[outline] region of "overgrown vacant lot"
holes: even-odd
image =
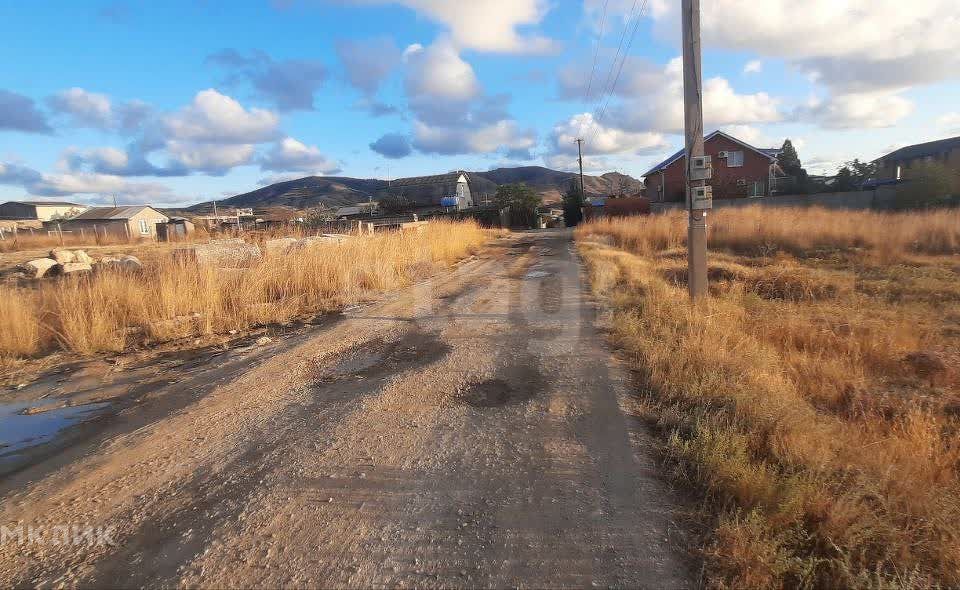
[[[611,338],[634,357],[640,383],[639,413],[662,428],[667,455],[679,478],[703,490],[715,522],[705,548],[712,586],[721,587],[919,587],[960,585],[960,359],[960,211],[901,214],[748,208],[710,213],[710,296],[694,307],[686,301],[685,214],[599,221],[578,227],[577,239],[586,259],[594,291],[609,303]]]
[[[121,350],[135,342],[153,343],[236,330],[330,311],[381,292],[398,288],[471,254],[494,234],[471,222],[438,222],[429,223],[422,232],[401,232],[354,238],[343,244],[319,244],[284,255],[270,256],[248,269],[223,269],[176,262],[170,255],[149,259],[143,272],[133,275],[108,271],[85,277],[41,281],[35,288],[0,287],[0,361],[7,363],[60,350],[82,354]]]

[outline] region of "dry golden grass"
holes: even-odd
[[[753,209],[712,214],[714,246],[726,252],[711,252],[711,295],[695,306],[688,305],[681,257],[683,219],[675,216],[599,221],[577,229],[595,291],[611,303],[611,332],[618,345],[633,354],[644,377],[642,411],[664,429],[667,452],[680,477],[704,488],[716,515],[714,532],[705,552],[714,587],[919,587],[960,584],[960,387],[960,260],[956,255],[960,221],[957,212],[890,214],[832,212],[830,221],[821,210],[761,211]],[[609,247],[611,241],[631,251]]]
[[[92,276],[41,282],[36,289],[0,287],[0,360],[42,355],[59,349],[84,354],[102,351],[118,351],[135,342],[161,342],[181,338],[225,332],[327,312],[383,291],[395,289],[472,253],[490,238],[491,233],[472,222],[451,223],[440,221],[428,223],[423,232],[399,232],[359,237],[342,244],[323,243],[289,254],[267,258],[248,269],[223,269],[182,264],[167,256],[148,263],[143,273],[134,277],[117,272],[98,273]]]
[[[796,209],[751,207],[727,208],[708,213],[710,247],[742,254],[770,255],[779,251],[799,256],[815,255],[819,250],[864,248],[882,256],[901,256],[913,254],[954,254],[960,252],[960,209],[912,213],[849,212],[842,214],[823,208]],[[611,236],[618,247],[639,254],[649,254],[683,246],[686,238],[686,212],[674,211],[667,214],[648,217],[638,224],[629,218],[609,218],[597,220],[589,226],[594,233]]]

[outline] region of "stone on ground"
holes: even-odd
[[[173,255],[180,262],[223,267],[236,267],[249,266],[252,262],[261,258],[261,250],[257,245],[245,243],[241,241],[220,241],[207,244],[198,244],[174,250]]]
[[[89,263],[73,262],[58,264],[60,274],[66,275],[73,274],[82,274],[92,271],[92,267]]]
[[[26,262],[20,265],[20,269],[29,274],[33,278],[41,278],[50,273],[51,269],[57,265],[56,261],[50,258],[41,258]]]
[[[83,250],[75,250],[73,252],[74,258],[73,262],[91,264],[95,261]]]
[[[109,256],[101,258],[94,268],[98,270],[113,270],[127,272],[134,272],[142,270],[142,264],[137,257],[130,255],[124,255],[117,257]]]
[[[76,261],[76,257],[73,251],[61,248],[57,248],[50,251],[49,256],[59,264],[71,263]]]

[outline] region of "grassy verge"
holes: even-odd
[[[594,291],[609,303],[611,334],[617,345],[632,353],[643,378],[641,412],[664,431],[664,449],[679,478],[704,491],[715,524],[705,550],[712,587],[920,587],[960,584],[960,432],[960,359],[960,257],[960,212],[883,214],[749,209],[711,213],[711,295],[694,307],[687,303],[683,246],[685,221],[682,215],[600,221],[579,227],[576,236],[588,265]]]
[[[429,223],[422,232],[401,232],[355,238],[343,244],[321,244],[289,254],[270,257],[248,269],[222,269],[177,263],[169,257],[154,259],[136,276],[107,272],[85,277],[41,282],[35,289],[0,287],[0,360],[10,361],[63,350],[81,354],[122,350],[134,341],[157,342],[244,329],[254,325],[280,322],[333,310],[374,294],[402,287],[472,253],[488,240],[492,233],[471,222],[440,222]]]

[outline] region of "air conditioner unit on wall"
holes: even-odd
[[[737,182],[737,186],[745,186],[747,185],[747,181],[744,179],[738,179]]]
[[[718,158],[727,158],[728,156],[728,152],[726,151],[720,151],[718,154]]]

